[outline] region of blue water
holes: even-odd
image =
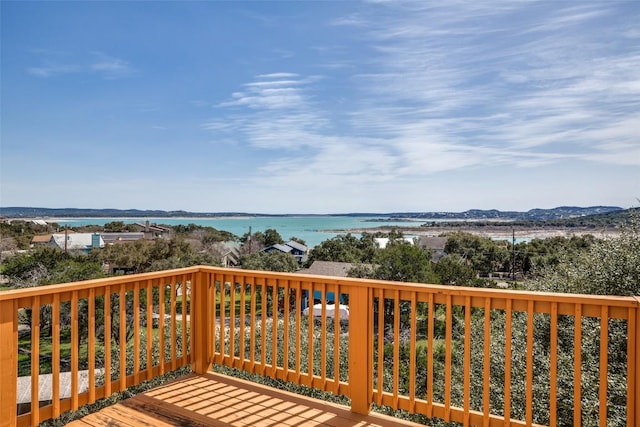
[[[294,236],[305,241],[308,247],[312,247],[341,233],[334,231],[339,230],[358,228],[374,228],[382,226],[418,226],[427,220],[413,221],[386,221],[382,222],[366,221],[377,217],[368,218],[341,216],[289,216],[285,217],[236,217],[214,218],[86,218],[58,219],[54,221],[60,224],[69,226],[102,225],[114,221],[121,221],[125,223],[143,223],[147,220],[152,223],[171,225],[187,225],[191,223],[198,225],[212,227],[230,232],[240,237],[249,231],[250,226],[252,232],[263,231],[267,229],[276,229],[285,241]]]

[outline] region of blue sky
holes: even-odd
[[[1,85],[0,206],[20,206],[161,209],[206,212],[322,213],[339,212],[462,211],[470,208],[516,210],[572,205],[638,206],[640,188],[640,1],[558,1],[400,2],[396,1],[112,2],[1,2]]]

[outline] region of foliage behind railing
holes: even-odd
[[[371,403],[468,425],[640,425],[640,380],[638,376],[640,304],[637,298],[536,293],[400,283],[202,267],[175,270],[0,293],[1,384],[16,384],[16,370],[31,376],[31,403],[26,414],[2,419],[1,425],[32,425],[171,370],[190,365],[196,373],[205,373],[213,363],[350,397],[353,412],[368,413]],[[349,321],[326,315],[332,307],[325,298],[318,315],[304,312],[308,297],[315,295],[333,296],[334,301],[348,301]],[[53,372],[52,401],[39,408],[38,377]],[[2,413],[15,410],[16,388],[1,387]],[[72,376],[70,397],[61,396],[59,374],[67,369]],[[88,369],[87,391],[80,390],[78,371]],[[18,323],[32,326],[28,335],[18,335]],[[23,363],[19,351],[28,354]]]

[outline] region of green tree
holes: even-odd
[[[392,242],[383,250],[380,250],[376,256],[375,263],[379,266],[375,269],[374,278],[378,279],[396,281],[426,283],[438,283],[439,279],[432,269],[431,262],[431,254],[430,250],[421,248],[404,241]]]
[[[246,254],[241,257],[241,264],[243,269],[256,270],[286,272],[296,272],[299,268],[299,264],[294,256],[278,251],[272,251],[268,252],[262,252],[251,254]]]
[[[504,265],[509,259],[509,252],[506,242],[497,242],[490,239],[463,232],[456,232],[449,235],[444,249],[446,254],[457,254],[476,272],[482,275],[487,275],[495,271],[504,271]]]
[[[531,289],[555,292],[584,293],[588,294],[629,296],[634,295],[640,295],[640,228],[636,222],[630,226],[623,229],[619,237],[596,240],[589,244],[588,249],[580,252],[568,250],[559,254],[559,263],[542,269],[539,277],[529,283]]]
[[[311,265],[315,260],[322,261],[344,262],[355,263],[370,263],[374,261],[375,255],[378,250],[375,245],[372,235],[366,233],[359,239],[351,234],[339,235],[324,241],[312,249],[309,254],[308,265]]]
[[[443,256],[434,266],[434,271],[439,278],[439,283],[448,285],[469,286],[475,277],[475,273],[472,268],[468,265],[460,255],[456,254]]]
[[[209,265],[220,265],[210,254],[195,252],[191,246],[180,237],[169,240],[165,239],[157,239],[152,242],[141,240],[115,245],[110,245],[91,253],[96,260],[113,266],[130,268],[137,272],[144,272],[202,264]]]
[[[277,244],[281,244],[285,242],[284,241],[279,233],[276,229],[270,229],[272,228],[265,230],[264,235],[264,245],[267,247]]]

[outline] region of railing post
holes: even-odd
[[[628,425],[640,426],[640,338],[638,338],[640,326],[640,297],[635,297],[636,302],[635,313],[635,361],[634,366],[635,372],[631,372],[631,377],[634,377],[634,388],[633,392],[635,396],[632,399],[631,405],[633,405],[633,419],[629,419]],[[632,408],[627,408],[628,412]]]
[[[17,301],[13,299],[0,301],[0,415],[0,426],[15,426],[17,423],[17,367],[18,345]]]
[[[349,374],[349,387],[351,402],[351,411],[360,414],[366,414],[370,412],[369,388],[371,372],[371,336],[369,335],[370,305],[368,287],[352,287],[349,293],[349,358],[348,362]]]
[[[212,344],[208,342],[208,324],[210,316],[208,303],[209,275],[201,271],[194,274],[195,282],[192,288],[191,303],[191,307],[192,315],[191,320],[194,326],[194,361],[192,365],[192,370],[198,374],[203,374],[207,372],[209,368],[208,347]]]

